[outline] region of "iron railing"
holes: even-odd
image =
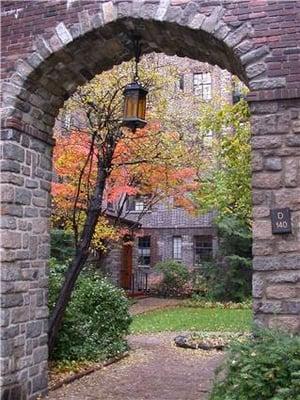
[[[131,286],[130,290],[132,294],[139,294],[146,293],[148,290],[148,273],[142,270],[138,269],[131,274]]]

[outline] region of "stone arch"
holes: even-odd
[[[139,35],[143,44],[143,53],[160,52],[170,55],[182,56],[217,65],[236,75],[251,88],[255,89],[272,85],[271,80],[265,80],[267,69],[265,59],[268,54],[268,46],[264,45],[254,49],[251,40],[252,27],[249,21],[233,26],[226,23],[226,10],[223,6],[213,7],[209,13],[199,12],[199,4],[192,2],[170,4],[168,1],[155,4],[151,3],[142,7],[134,2],[119,3],[107,2],[103,3],[102,10],[94,15],[90,15],[86,10],[79,13],[79,22],[68,29],[62,21],[53,28],[53,34],[47,39],[42,36],[37,37],[33,46],[34,51],[27,57],[17,60],[15,70],[3,87],[6,110],[5,114],[8,118],[13,117],[43,132],[50,134],[57,112],[64,102],[76,89],[80,85],[84,84],[97,74],[117,64],[132,58],[131,40],[130,36],[134,33]],[[283,87],[285,79],[274,82],[273,87]]]
[[[252,89],[249,97],[252,113],[253,148],[254,270],[253,290],[255,319],[266,326],[281,326],[299,332],[300,230],[299,226],[300,210],[300,135],[300,78],[296,71],[300,69],[299,22],[294,31],[285,30],[292,22],[299,20],[297,1],[290,1],[288,6],[264,3],[259,6],[252,0],[237,3],[226,1],[149,0],[89,2],[68,0],[53,5],[51,1],[38,6],[33,1],[19,11],[11,1],[4,5],[4,12],[23,23],[11,20],[10,24],[25,35],[18,38],[19,48],[15,51],[8,39],[13,33],[4,34],[7,61],[4,66],[2,138],[3,143],[1,167],[2,171],[2,264],[1,268],[4,348],[2,355],[6,373],[3,378],[3,399],[35,399],[37,395],[47,390],[47,260],[49,256],[48,219],[51,213],[49,199],[51,175],[52,128],[59,109],[63,103],[76,89],[98,73],[132,57],[130,46],[130,36],[133,31],[141,35],[144,54],[154,51],[184,56],[216,64],[239,76]],[[270,208],[289,207],[292,212],[293,234],[274,236],[271,231]],[[271,24],[274,15],[280,19],[278,34],[261,36],[261,24]],[[28,20],[33,34],[27,35]],[[285,13],[290,16],[288,23],[281,15]],[[59,21],[53,21],[53,12]]]

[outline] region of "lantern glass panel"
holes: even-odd
[[[144,94],[140,94],[139,98],[138,107],[138,118],[142,119],[143,120],[145,119],[146,107],[146,96]]]
[[[138,107],[138,93],[133,92],[135,91],[131,91],[126,94],[125,103],[124,117],[127,118],[137,117]]]

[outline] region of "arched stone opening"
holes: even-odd
[[[254,263],[255,272],[253,290],[255,319],[267,326],[281,326],[299,332],[299,311],[300,250],[299,235],[300,201],[299,151],[300,115],[300,79],[295,76],[293,82],[287,79],[289,75],[284,69],[274,68],[276,53],[271,40],[261,41],[256,17],[243,18],[243,9],[236,12],[229,2],[185,1],[141,1],[100,2],[95,9],[92,3],[78,9],[76,15],[69,14],[68,1],[60,17],[60,22],[51,24],[43,36],[36,35],[30,42],[29,49],[18,49],[17,58],[4,69],[3,102],[4,107],[2,127],[3,151],[2,172],[3,232],[1,236],[3,249],[1,274],[3,298],[3,364],[6,372],[3,378],[3,399],[35,399],[38,394],[45,392],[47,385],[47,260],[49,256],[49,242],[48,221],[51,212],[49,198],[51,175],[52,129],[57,114],[63,103],[76,89],[98,73],[132,57],[129,38],[133,32],[141,36],[144,53],[157,52],[188,57],[218,65],[239,76],[253,90],[250,95],[252,115],[253,145]],[[292,234],[274,236],[271,231],[270,208],[289,207],[292,212]],[[289,65],[285,68],[291,73],[300,63],[298,56],[299,44],[286,42],[286,47],[293,56],[282,60]],[[32,5],[33,23],[40,24],[38,10]],[[270,11],[266,8],[259,11],[265,14],[265,24]]]

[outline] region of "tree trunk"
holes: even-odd
[[[61,289],[56,303],[49,321],[48,346],[50,355],[53,350],[56,338],[61,325],[64,314],[76,282],[79,275],[84,266],[89,254],[89,249],[98,219],[102,211],[102,201],[105,184],[108,174],[98,170],[98,179],[95,188],[95,192],[87,211],[87,217],[85,223],[75,255],[69,266],[65,276],[65,279]]]

